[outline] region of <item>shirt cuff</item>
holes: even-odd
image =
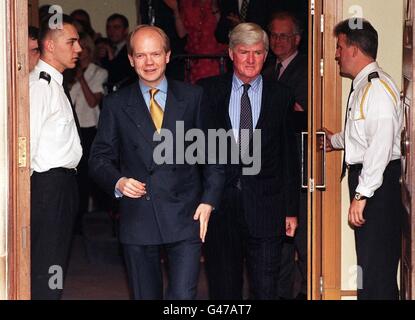
[[[374,193],[374,192],[367,188],[363,187],[359,185],[356,189],[355,191],[368,198],[372,197]]]
[[[123,177],[119,179],[116,184],[114,190],[114,196],[117,198],[122,198],[123,196],[122,192],[117,188],[119,181],[125,177]]]
[[[342,149],[344,148],[344,144],[342,140],[343,140],[341,134],[342,133],[336,133],[338,134],[334,134],[331,138],[330,141],[332,145],[335,149]]]

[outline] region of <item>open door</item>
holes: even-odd
[[[403,53],[403,91],[401,95],[402,103],[404,110],[404,129],[401,136],[402,164],[402,197],[406,213],[404,217],[402,256],[401,265],[401,298],[407,300],[415,300],[415,271],[413,267],[415,264],[415,245],[414,240],[415,220],[415,216],[412,212],[412,208],[415,208],[415,198],[412,196],[415,191],[415,177],[411,174],[415,172],[415,154],[412,148],[415,137],[415,130],[414,121],[415,117],[413,95],[415,82],[414,81],[414,51],[413,47],[415,6],[414,0],[406,0],[404,7]]]
[[[338,75],[337,65],[334,59],[336,47],[332,31],[341,16],[342,1],[324,0],[310,0],[309,5],[309,113],[308,140],[308,178],[305,186],[308,190],[308,299],[318,300],[323,299],[341,299],[341,279],[340,254],[341,246],[340,193],[341,155],[337,152],[327,154],[325,150],[320,150],[319,141],[326,138],[321,128],[326,127],[336,132],[341,130],[341,81]]]
[[[29,72],[28,59],[28,0],[6,0],[6,12],[8,29],[6,50],[7,60],[7,71],[8,75],[7,82],[8,110],[9,164],[8,249],[7,263],[8,267],[8,299],[30,299],[30,188],[29,121],[29,95],[28,76]]]

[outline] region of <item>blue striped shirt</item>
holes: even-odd
[[[241,99],[243,92],[243,83],[234,73],[233,77],[231,94],[229,108],[229,115],[235,139],[238,141],[239,137],[240,115],[241,111]],[[252,111],[253,128],[255,128],[258,121],[261,109],[262,96],[263,82],[262,77],[260,74],[256,79],[250,82],[251,87],[248,91],[248,95],[251,103]]]
[[[166,78],[162,78],[164,79],[155,87],[160,91],[155,95],[155,99],[162,109],[164,112],[166,103],[167,97],[167,92],[168,84]],[[140,79],[139,83],[142,94],[148,109],[149,109],[150,101],[150,95],[149,91],[151,88],[142,83]]]

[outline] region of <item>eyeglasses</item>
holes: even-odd
[[[287,41],[294,36],[298,34],[296,33],[289,34],[283,33],[276,33],[272,32],[270,33],[270,37],[272,40],[276,40]]]

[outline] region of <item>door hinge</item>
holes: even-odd
[[[27,138],[25,137],[18,137],[18,166],[19,168],[23,168],[27,166]]]
[[[315,0],[311,0],[310,3],[310,9],[311,15],[314,15],[315,13]]]
[[[321,59],[320,62],[320,76],[323,77],[324,75],[324,59]]]
[[[314,192],[315,185],[314,184],[314,179],[310,178],[309,181],[309,187],[310,193],[313,192]]]
[[[322,296],[324,289],[324,281],[323,276],[320,276],[320,293]]]
[[[320,20],[320,28],[322,34],[324,31],[324,15],[321,15]]]

